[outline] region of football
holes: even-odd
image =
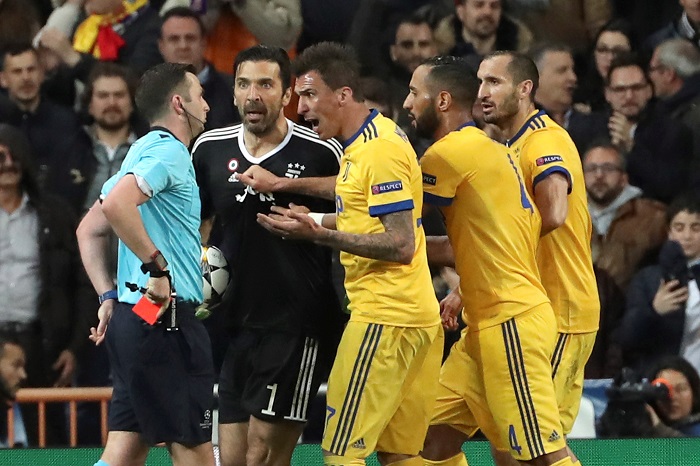
[[[202,252],[200,264],[201,268],[203,283],[203,292],[204,300],[202,305],[197,308],[197,317],[201,319],[207,318],[220,302],[231,280],[231,271],[228,263],[224,255],[221,250],[214,246],[202,246]]]

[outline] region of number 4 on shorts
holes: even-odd
[[[517,452],[518,455],[521,455],[522,449],[522,448],[518,443],[518,442],[515,429],[513,425],[509,425],[509,441],[511,449]]]

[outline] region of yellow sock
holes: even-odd
[[[423,459],[423,464],[427,466],[468,466],[467,460],[464,454],[461,451],[460,453],[452,457],[445,460],[439,461],[435,461]]]
[[[549,466],[572,466],[576,465],[580,466],[581,464],[578,460],[575,464],[572,460],[571,457],[568,456],[556,462]]]
[[[365,466],[365,461],[361,458],[356,458],[341,456],[328,455],[324,455],[323,460],[325,466]]]

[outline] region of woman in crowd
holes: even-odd
[[[606,108],[606,102],[604,94],[605,82],[611,62],[620,53],[632,51],[635,43],[631,25],[626,19],[613,19],[602,27],[596,36],[587,74],[579,81],[580,85],[575,96],[575,102],[587,105],[593,112]]]
[[[700,436],[700,377],[694,367],[686,360],[679,356],[670,356],[660,360],[654,366],[649,374],[649,380],[663,379],[671,387],[669,397],[652,403],[651,409],[648,409],[656,437]]]

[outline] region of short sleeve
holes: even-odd
[[[373,144],[372,151],[376,156],[366,158],[365,175],[364,180],[365,188],[368,193],[368,206],[370,216],[375,217],[401,211],[414,209],[414,201],[410,183],[411,177],[411,165],[408,153],[393,143],[377,139]]]
[[[454,168],[449,161],[440,151],[439,143],[430,147],[421,160],[421,166],[424,196],[424,202],[430,204],[440,206],[450,206],[456,194],[456,191],[463,178]]]
[[[560,173],[567,178],[569,186],[568,193],[571,193],[572,187],[572,177],[568,165],[570,156],[571,157],[569,145],[559,134],[554,134],[546,132],[536,132],[530,136],[523,151],[528,155],[526,161],[527,166],[523,167],[523,171],[529,174],[529,177],[532,181],[532,190],[534,191],[537,184],[545,179],[550,175],[554,173]]]

